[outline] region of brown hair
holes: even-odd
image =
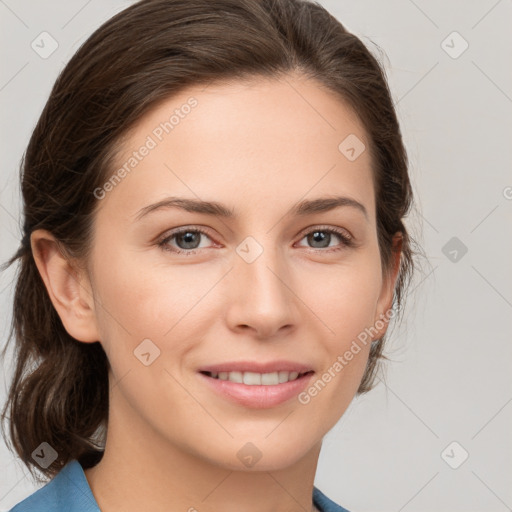
[[[52,303],[34,261],[29,241],[30,233],[39,228],[49,230],[72,258],[87,258],[91,245],[94,212],[98,202],[93,192],[112,175],[112,163],[123,137],[147,111],[187,86],[219,80],[241,80],[256,76],[277,77],[291,71],[317,80],[347,102],[358,115],[368,134],[373,163],[378,238],[383,270],[389,272],[393,253],[392,238],[398,232],[402,234],[400,269],[394,292],[394,308],[401,312],[406,285],[413,272],[412,241],[402,221],[412,204],[407,158],[390,92],[381,66],[365,45],[320,5],[306,0],[142,0],[121,11],[96,30],[74,55],[58,77],[33,132],[21,163],[24,227],[24,239],[18,251],[4,266],[19,260],[10,338],[15,337],[15,369],[1,423],[10,412],[9,431],[15,450],[34,476],[33,467],[41,470],[31,455],[43,441],[53,446],[59,457],[42,473],[51,478],[71,459],[78,459],[85,469],[96,464],[102,456],[101,433],[108,421],[108,360],[100,343],[80,343],[67,333]],[[357,393],[364,393],[373,388],[378,361],[383,358],[384,337],[372,344],[368,364]]]

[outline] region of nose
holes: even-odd
[[[298,304],[299,300],[293,291],[293,277],[281,251],[271,247],[265,247],[256,259],[251,262],[251,258],[246,258],[243,250],[246,246],[234,255],[234,266],[228,277],[229,297],[227,320],[231,329],[241,331],[250,332],[252,336],[258,339],[269,339],[296,328],[299,316]],[[249,246],[249,252],[258,249],[253,246]]]

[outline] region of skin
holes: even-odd
[[[246,511],[312,511],[313,483],[323,436],[335,425],[352,401],[363,375],[370,347],[369,341],[307,405],[296,398],[268,409],[250,409],[214,394],[197,375],[198,367],[234,360],[288,360],[310,364],[319,378],[364,330],[374,325],[391,306],[400,253],[398,249],[393,270],[383,274],[378,249],[370,152],[366,150],[354,161],[349,161],[337,147],[351,133],[368,145],[368,138],[357,116],[339,98],[315,81],[292,75],[282,78],[194,86],[165,101],[139,121],[122,146],[118,161],[119,167],[173,111],[194,95],[199,104],[118,184],[97,204],[91,257],[81,268],[59,251],[50,232],[34,231],[31,241],[37,265],[66,330],[83,343],[100,341],[110,361],[110,409],[105,455],[98,465],[84,472],[100,508],[106,512],[151,510]],[[137,220],[140,209],[170,196],[219,201],[238,214],[234,220],[171,208],[157,210]],[[297,201],[334,195],[348,196],[364,204],[369,218],[350,206],[299,217],[285,214]],[[165,251],[156,242],[174,228],[199,226],[206,228],[209,235],[196,234],[201,248],[189,250],[180,237],[169,240],[166,247],[198,252],[189,256]],[[318,228],[340,228],[353,237],[356,246],[348,247],[333,233],[327,247],[305,235]],[[147,367],[133,354],[136,347],[147,337],[160,349],[160,355]],[[250,235],[264,250],[250,265],[235,250]],[[236,453],[249,441],[263,454],[252,468],[244,467]],[[373,339],[384,335],[386,324]]]

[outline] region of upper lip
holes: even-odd
[[[279,360],[264,363],[252,361],[238,361],[226,362],[218,364],[205,366],[199,368],[199,372],[228,372],[237,371],[241,372],[268,373],[283,371],[303,373],[314,370],[308,365],[291,361]]]

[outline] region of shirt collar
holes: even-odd
[[[46,494],[48,498],[55,502],[56,510],[65,510],[69,512],[101,512],[99,506],[94,497],[82,467],[78,460],[75,459],[68,462],[60,471],[41,491],[46,490]]]

